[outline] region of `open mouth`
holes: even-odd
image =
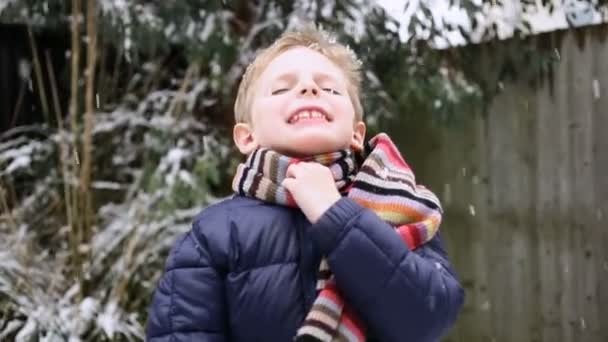
[[[302,110],[297,112],[289,118],[288,123],[293,124],[300,122],[328,122],[330,121],[327,115],[321,111],[312,109],[314,110]]]

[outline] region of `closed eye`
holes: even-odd
[[[289,90],[286,88],[280,88],[282,89],[273,90],[271,94],[273,95],[277,95],[285,92]]]
[[[323,90],[329,93],[337,95],[341,95],[340,92],[339,92],[332,88],[323,88]]]

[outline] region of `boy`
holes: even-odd
[[[364,144],[365,130],[359,98],[360,78],[358,60],[350,50],[316,29],[287,33],[258,55],[243,76],[235,104],[236,124],[233,131],[234,143],[248,159],[237,170],[233,183],[235,196],[207,208],[194,219],[193,229],[178,240],[168,259],[165,272],[158,285],[150,311],[147,333],[149,341],[365,341],[437,341],[453,323],[463,302],[463,291],[451,268],[437,231],[441,217],[439,202],[431,192],[416,184],[413,174],[387,136],[382,134]]]

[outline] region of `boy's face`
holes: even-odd
[[[296,157],[308,156],[352,147],[361,148],[365,132],[364,122],[355,122],[355,111],[350,97],[347,91],[347,81],[342,71],[329,59],[316,51],[303,47],[297,47],[282,53],[273,59],[260,76],[255,85],[250,115],[250,124],[240,123],[234,127],[234,139],[241,152],[248,154],[258,147],[270,148],[284,154]]]

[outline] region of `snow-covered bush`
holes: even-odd
[[[0,341],[12,338],[23,341],[36,340],[51,341],[113,339],[142,340],[146,309],[156,282],[161,273],[168,249],[178,234],[187,230],[194,215],[215,198],[213,189],[218,186],[226,172],[220,171],[220,166],[229,160],[229,149],[215,139],[213,131],[187,113],[177,116],[168,114],[167,107],[176,95],[174,91],[152,92],[133,111],[119,105],[114,111],[97,113],[93,139],[95,162],[92,186],[96,214],[90,243],[79,246],[87,257],[81,259],[82,267],[72,268],[74,254],[70,249],[71,230],[66,224],[63,213],[65,207],[59,153],[59,142],[66,137],[47,129],[33,138],[32,132],[12,133],[9,139],[0,143],[0,164],[4,209],[8,209],[10,193],[17,192],[25,197],[3,214],[0,225]],[[84,283],[87,289],[79,289]]]

